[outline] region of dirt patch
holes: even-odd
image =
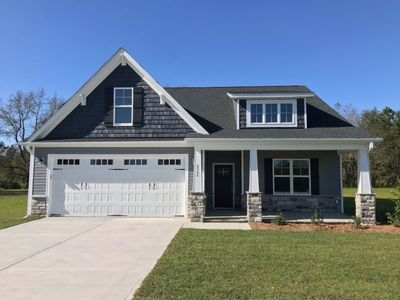
[[[400,228],[390,225],[376,225],[365,227],[358,229],[354,228],[352,224],[323,224],[319,225],[309,224],[291,223],[283,226],[279,226],[269,223],[262,223],[260,224],[251,224],[251,228],[255,230],[265,230],[282,231],[305,232],[323,231],[336,232],[346,232],[357,233],[361,232],[370,233],[389,233],[400,234]]]

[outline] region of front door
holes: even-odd
[[[233,164],[215,164],[214,167],[214,207],[224,209],[222,208],[228,209],[232,209],[234,200],[233,169]]]

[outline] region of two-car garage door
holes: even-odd
[[[51,159],[52,163],[51,170],[51,188],[50,211],[52,215],[73,216],[106,216],[117,215],[139,217],[170,217],[184,215],[187,184],[187,162],[185,156],[161,156],[153,157],[145,155],[139,156],[86,156],[75,155],[77,156],[59,157],[55,156]]]

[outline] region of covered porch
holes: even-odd
[[[369,143],[358,144],[350,143],[331,143],[323,145],[314,143],[279,146],[278,142],[268,143],[249,149],[239,149],[228,149],[215,143],[206,147],[196,147],[193,162],[193,189],[189,196],[188,216],[192,221],[233,220],[256,222],[273,219],[281,211],[289,222],[308,222],[316,209],[320,210],[326,222],[333,223],[337,222],[346,223],[351,221],[351,217],[344,214],[342,186],[341,157],[344,151],[358,151],[358,190],[356,196],[356,213],[361,219],[363,224],[370,224],[375,223],[375,196],[372,192],[369,168]]]

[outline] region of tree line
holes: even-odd
[[[350,122],[354,125],[375,135],[383,139],[383,141],[375,144],[373,149],[370,152],[371,174],[372,185],[375,187],[395,187],[400,177],[400,110],[395,110],[386,106],[382,111],[376,108],[360,111],[351,105],[346,105],[336,104],[335,109]],[[357,154],[352,152],[343,155],[343,183],[345,187],[355,187],[357,184]]]
[[[28,184],[29,170],[29,154],[19,143],[27,138],[49,119],[62,104],[63,100],[55,95],[48,97],[43,89],[25,92],[18,91],[6,100],[0,102],[0,188],[26,188]],[[342,105],[338,103],[334,108],[352,124],[377,136],[383,138],[382,142],[377,143],[370,153],[372,182],[374,187],[394,187],[400,178],[400,112],[388,107],[381,110],[375,108],[361,111],[351,105]],[[343,183],[345,187],[355,187],[357,183],[357,154],[350,151],[343,156]]]

